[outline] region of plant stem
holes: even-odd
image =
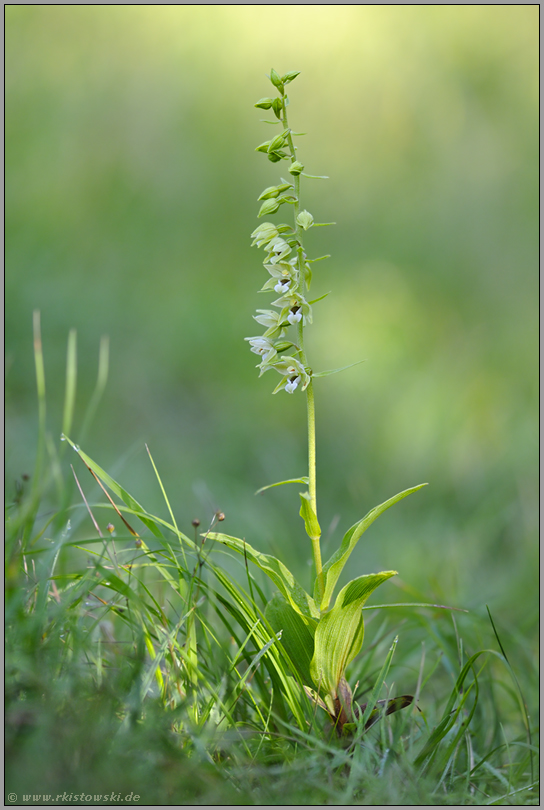
[[[316,490],[316,452],[315,429],[315,404],[313,388],[313,382],[311,381],[306,390],[307,398],[308,440],[309,491],[312,508],[317,517]],[[320,536],[311,538],[320,601],[324,593],[325,589],[320,546]]]
[[[311,380],[306,390],[307,402],[308,446],[308,470],[310,502],[313,511],[317,518],[316,478],[316,465],[315,402],[313,386],[313,381]],[[304,274],[303,228],[296,220],[300,211],[300,174],[293,176],[294,182],[294,194],[295,198],[294,207],[295,227],[298,245],[297,247],[299,279],[301,284]],[[316,573],[317,585],[320,600],[324,593],[324,581],[320,545],[320,536],[310,537],[312,544],[313,555]],[[301,361],[306,368],[308,365],[304,346],[303,325],[303,319],[298,325],[299,352]],[[282,119],[284,130],[289,130],[286,107],[286,97],[283,93],[282,98],[283,115]],[[296,153],[290,130],[287,136],[287,140],[292,161],[296,161]]]

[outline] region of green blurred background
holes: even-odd
[[[266,278],[262,252],[249,248],[262,188],[277,183],[281,170],[253,150],[273,132],[253,103],[270,92],[268,71],[302,71],[290,89],[292,127],[309,134],[298,143],[306,170],[331,179],[303,182],[303,205],[319,220],[338,224],[308,233],[310,255],[333,254],[315,267],[313,294],[332,293],[314,309],[315,324],[308,334],[309,360],[316,371],[366,358],[365,364],[316,383],[318,430],[318,501],[327,557],[350,525],[375,504],[423,480],[432,484],[382,517],[361,543],[348,574],[395,568],[405,583],[427,596],[483,612],[486,601],[508,627],[531,632],[536,615],[537,575],[538,5],[248,5],[7,5],[6,10],[6,204],[7,489],[11,497],[15,478],[32,470],[37,433],[31,311],[40,308],[46,363],[49,429],[56,443],[60,434],[67,334],[73,326],[78,330],[80,416],[94,386],[100,336],[111,336],[111,374],[104,402],[83,448],[152,511],[166,512],[144,448],[147,441],[183,529],[197,516],[205,523],[217,507],[227,513],[223,531],[245,538],[261,550],[281,555],[308,585],[310,551],[298,513],[297,487],[284,487],[255,498],[258,486],[306,473],[305,404],[301,395],[271,397],[274,373],[258,378],[244,337],[260,333],[251,315],[266,302],[257,292]],[[399,592],[390,584],[380,597],[398,601]]]

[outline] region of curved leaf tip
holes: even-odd
[[[370,510],[364,517],[350,528],[346,533],[339,548],[332,556],[323,567],[323,573],[325,581],[325,590],[320,605],[322,611],[328,608],[337,581],[351,553],[362,535],[381,514],[396,503],[427,485],[426,482],[401,492],[379,505]],[[317,590],[314,594],[314,599],[317,599]]]

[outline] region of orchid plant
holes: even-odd
[[[301,206],[301,178],[327,179],[308,174],[298,157],[294,139],[298,136],[289,126],[287,86],[300,74],[293,71],[282,76],[272,69],[269,79],[277,95],[260,99],[255,105],[258,109],[271,111],[275,120],[266,122],[281,125],[280,133],[255,148],[273,163],[285,163],[287,176],[260,193],[258,218],[267,217],[291,207],[294,216],[291,225],[264,221],[252,232],[253,245],[265,250],[264,266],[268,275],[261,291],[279,296],[269,304],[274,309],[258,309],[254,319],[265,331],[260,335],[246,338],[252,351],[260,357],[259,376],[272,369],[282,377],[272,392],[305,393],[308,429],[308,475],[271,485],[298,483],[308,488],[300,494],[300,511],[312,548],[315,576],[313,591],[309,594],[280,560],[256,550],[244,540],[214,532],[209,537],[242,554],[266,573],[278,590],[265,609],[265,617],[282,648],[292,671],[311,699],[326,710],[340,732],[361,721],[366,728],[376,712],[377,701],[365,708],[355,705],[350,687],[345,678],[346,667],[361,650],[364,635],[363,606],[375,589],[398,572],[392,570],[360,575],[341,588],[333,602],[334,591],[343,570],[360,537],[381,514],[397,502],[420,489],[424,484],[407,489],[372,509],[346,532],[337,551],[323,564],[321,554],[321,530],[317,513],[314,379],[343,370],[347,367],[316,373],[308,363],[304,341],[305,330],[313,321],[313,305],[320,299],[308,300],[314,262],[330,257],[309,258],[305,246],[306,233],[312,228],[324,223],[316,223],[311,213]],[[395,711],[411,702],[411,698],[404,696],[387,701],[386,712]]]

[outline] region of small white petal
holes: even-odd
[[[293,325],[300,322],[302,318],[302,314],[301,310],[296,311],[298,312],[290,312],[287,318],[288,321]]]
[[[301,378],[302,377],[298,376],[297,377],[290,380],[288,382],[285,387],[285,390],[289,393],[293,393],[299,385]]]

